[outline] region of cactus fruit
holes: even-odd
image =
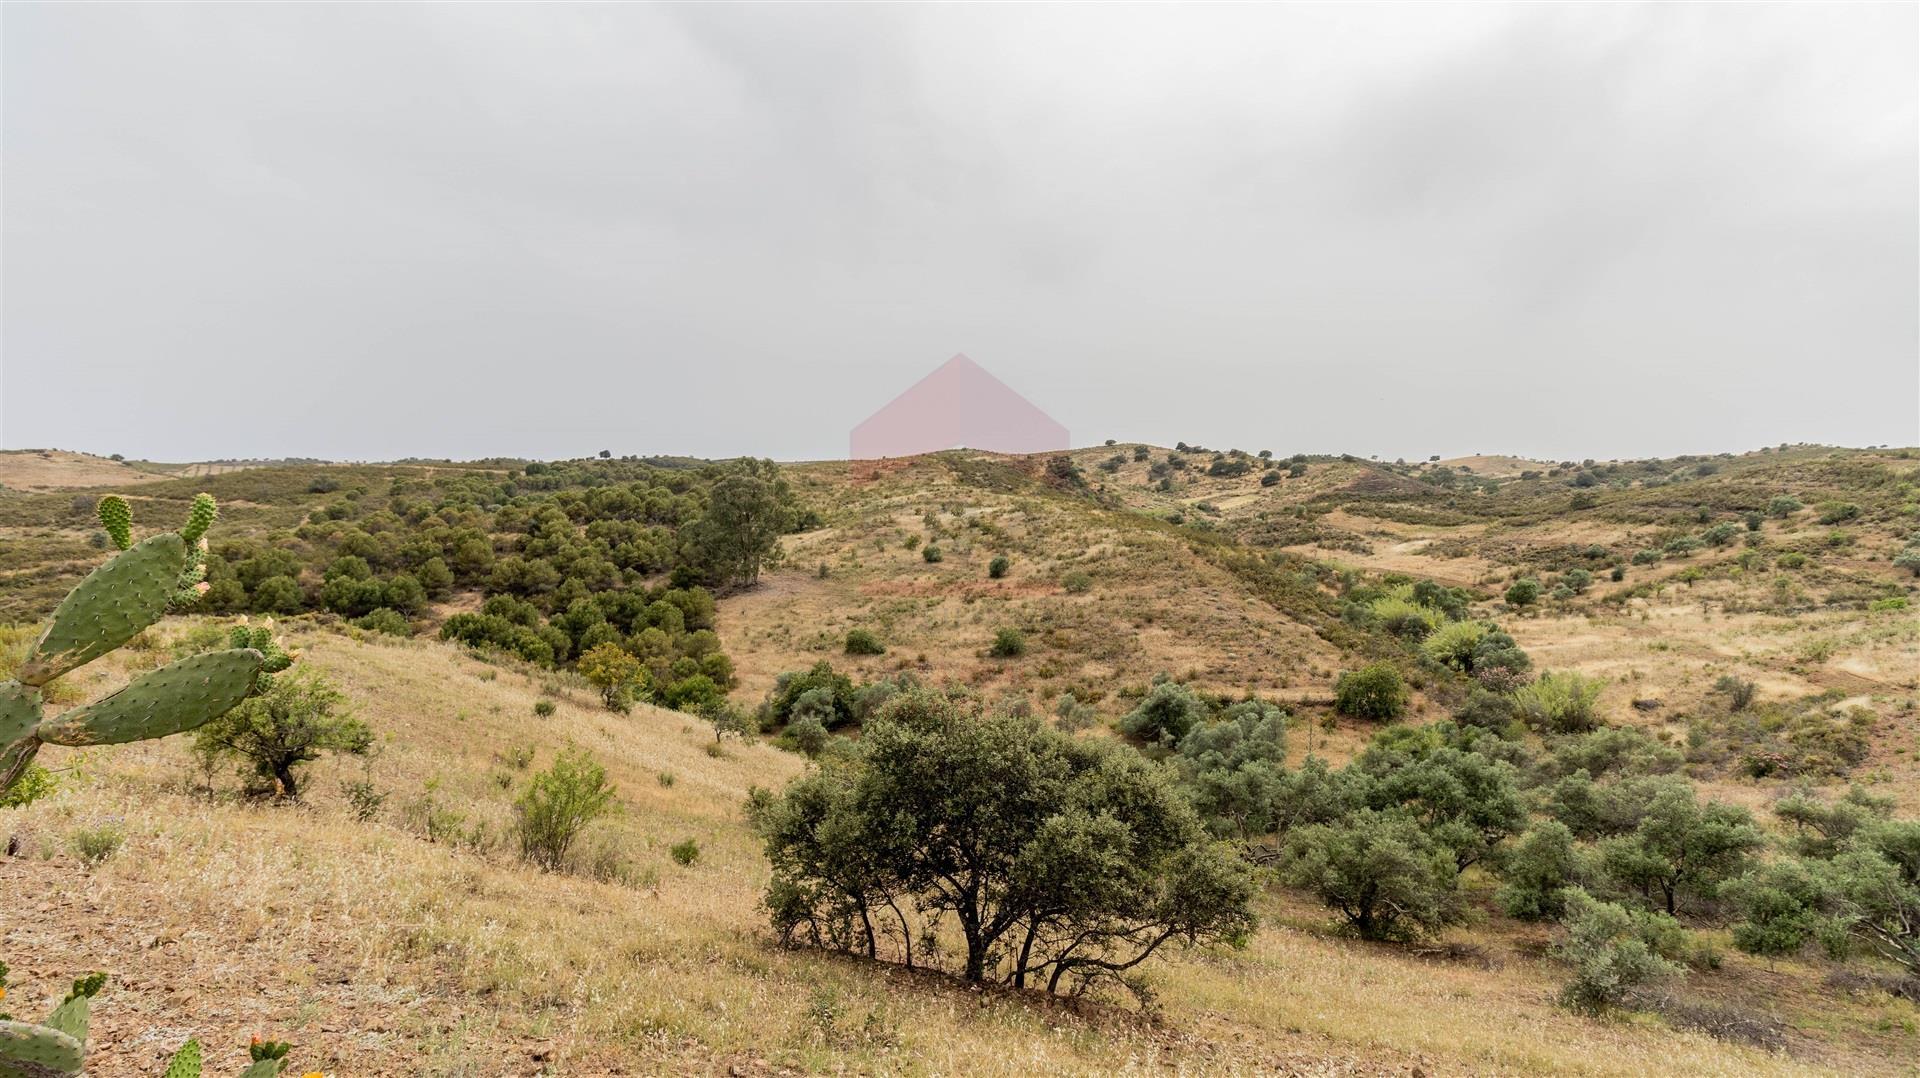
[[[102,524],[117,549],[126,550],[131,546],[131,509],[125,499],[117,495],[107,495],[97,503],[97,514]]]
[[[157,621],[183,591],[197,599],[193,586],[204,573],[205,530],[216,512],[212,498],[203,494],[196,499],[183,532],[157,535],[130,546],[90,574],[61,603],[13,681],[0,682],[0,794],[14,788],[43,744],[98,745],[161,737],[195,728],[227,712],[262,684],[262,676],[286,668],[294,659],[272,640],[271,628],[236,630],[233,649],[194,656],[145,674],[103,699],[48,719],[43,716],[41,686],[120,646]],[[108,512],[103,499],[102,518],[112,532],[122,511]]]

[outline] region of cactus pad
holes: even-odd
[[[0,746],[5,746],[29,734],[40,719],[41,699],[38,689],[10,680],[0,683]]]
[[[18,679],[28,686],[39,686],[117,647],[155,622],[165,610],[186,561],[186,545],[179,535],[169,533],[148,538],[95,570],[56,608],[52,622],[19,672]]]
[[[49,1027],[14,1021],[0,1021],[0,1076],[7,1078],[63,1078],[81,1073],[84,1051],[82,1043],[68,1034]]]
[[[200,1042],[196,1039],[189,1039],[173,1055],[162,1078],[201,1078],[203,1054]]]
[[[96,512],[104,528],[116,547],[124,551],[131,547],[131,509],[125,499],[117,495],[107,495],[99,501]]]
[[[180,535],[189,546],[197,543],[205,534],[216,519],[218,513],[216,501],[210,494],[202,492],[195,497],[191,506],[187,522],[180,530]]]
[[[69,746],[112,744],[161,737],[195,728],[227,712],[247,696],[262,662],[262,654],[250,648],[204,653],[151,671],[96,703],[69,711],[40,725],[36,734],[42,741]]]

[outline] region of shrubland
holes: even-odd
[[[616,461],[317,469],[248,478],[264,498],[236,509],[204,558],[207,593],[272,548],[298,564],[241,585],[251,625],[272,610],[303,650],[300,668],[192,738],[82,754],[50,747],[39,784],[2,817],[29,851],[8,881],[72,903],[92,885],[162,894],[190,924],[226,923],[247,902],[256,939],[333,954],[328,980],[258,1007],[307,1054],[346,1073],[482,1071],[512,1056],[557,1070],[1115,1071],[1145,1060],[1196,1072],[1236,1067],[1627,1072],[1894,1070],[1916,1041],[1912,662],[1920,636],[1904,604],[1914,493],[1911,457],[1806,450],[1659,462],[1398,463],[1118,446],[1075,460],[950,454],[876,468]],[[212,649],[232,626],[196,597],[115,665]],[[9,958],[38,947],[29,990],[47,995],[133,929],[113,926],[84,947],[6,933]],[[472,537],[420,560],[387,556],[385,511],[403,538],[474,526],[494,557],[483,575]],[[372,1037],[345,984],[413,994],[398,1037]],[[303,866],[302,894],[269,900],[247,851],[267,847]],[[255,995],[194,949],[160,946],[150,962]],[[97,1007],[178,1008],[116,969]],[[77,705],[111,685],[118,668],[50,687]],[[7,494],[0,515],[19,521],[51,503]],[[245,730],[250,750],[189,750]],[[33,604],[36,584],[7,579],[6,602]],[[231,1026],[172,1023],[236,1044]],[[96,1038],[109,1061],[131,1060],[119,1038]],[[615,533],[663,552],[622,554]]]

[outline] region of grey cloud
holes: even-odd
[[[352,458],[649,452],[837,456],[849,427],[955,351],[967,352],[1086,439],[1113,437],[1392,456],[1483,450],[1584,457],[1738,448],[1784,440],[1920,442],[1920,67],[1911,5],[1034,6],[10,5],[4,18],[0,445],[87,448],[167,459],[289,454]]]

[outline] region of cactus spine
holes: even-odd
[[[256,688],[261,674],[284,669],[293,659],[272,642],[270,629],[236,629],[233,649],[190,657],[148,673],[93,704],[49,718],[43,716],[40,686],[122,645],[155,622],[183,593],[198,598],[195,586],[204,574],[205,531],[218,512],[210,495],[197,496],[182,532],[157,535],[135,544],[115,532],[116,526],[131,527],[124,499],[102,499],[100,517],[123,552],[95,570],[60,603],[47,627],[13,680],[0,682],[0,793],[12,788],[30,765],[42,744],[95,745],[161,737],[195,728],[228,711]]]

